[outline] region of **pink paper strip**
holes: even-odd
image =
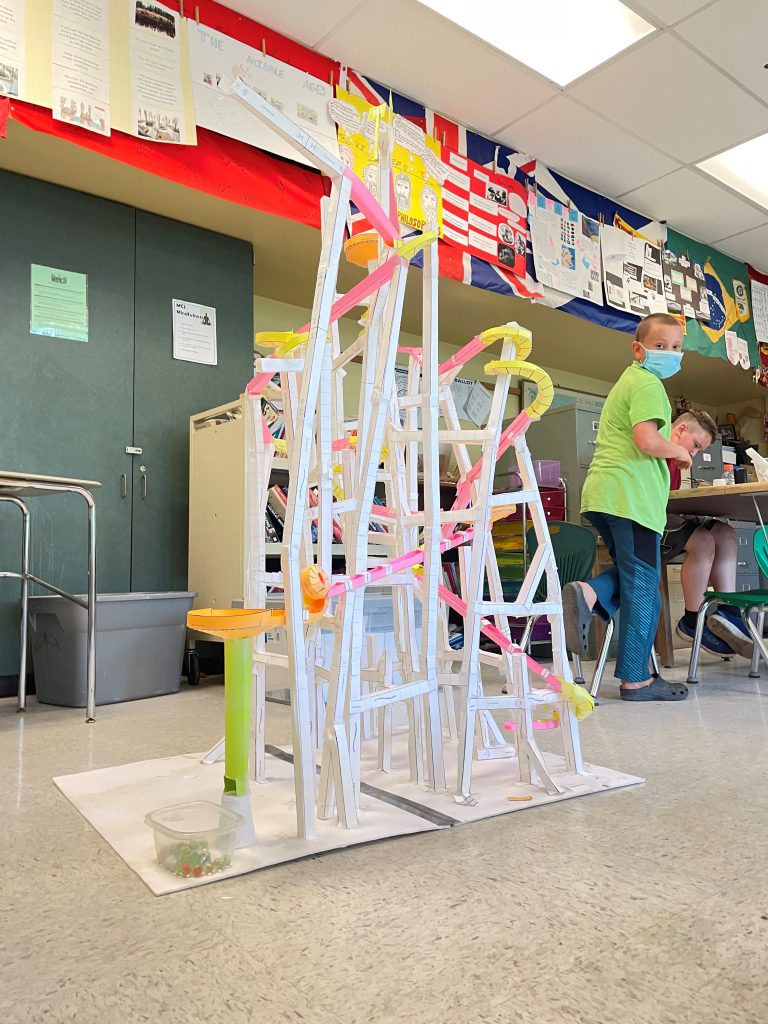
[[[398,264],[403,262],[399,256],[395,254],[368,275],[348,292],[337,300],[332,307],[330,322],[334,323],[352,309],[360,305],[375,291],[391,279]],[[297,329],[297,333],[304,333],[310,331],[310,322]]]
[[[479,335],[478,335],[460,349],[451,357],[438,367],[438,377],[449,371],[462,366],[470,359],[481,352],[485,347]]]
[[[351,183],[351,196],[353,201],[363,215],[382,237],[385,243],[390,247],[394,246],[395,241],[400,238],[400,231],[398,223],[389,217],[364,183],[354,173],[350,168],[345,167],[343,174]],[[396,208],[394,203],[392,209]]]
[[[497,459],[501,457],[513,443],[515,439],[525,433],[532,421],[524,410],[507,426],[501,435],[497,455]],[[481,457],[472,467],[457,487],[457,495],[452,507],[452,511],[465,509],[469,506],[471,499],[471,486],[482,470],[483,461]],[[451,529],[451,524],[446,524],[443,529],[444,535]]]
[[[523,653],[522,648],[509,639],[487,619],[482,619],[480,625],[482,632],[505,651],[516,654]],[[526,655],[526,662],[530,670],[540,678],[544,680],[553,692],[562,692],[562,681],[528,655]],[[449,590],[443,584],[438,584],[438,593],[441,599],[466,619],[467,613],[467,604],[460,597]]]
[[[338,581],[330,586],[328,594],[329,598],[358,589],[364,586],[407,569],[423,562],[424,558],[424,551],[421,547],[406,554],[370,569],[363,573],[354,574],[345,580]],[[441,553],[468,542],[472,539],[474,531],[470,529],[465,531],[460,531],[441,541],[438,547]]]
[[[246,393],[254,397],[260,395],[265,389],[274,375],[266,372],[258,374],[250,381],[246,387]]]

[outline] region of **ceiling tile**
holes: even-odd
[[[628,6],[636,10],[641,14],[649,14],[663,24],[669,26],[694,13],[707,5],[712,0],[639,0],[635,3],[629,0]]]
[[[764,0],[720,0],[715,5],[700,12],[678,28],[679,34],[704,54],[764,100],[768,101],[768,71],[764,68],[768,55],[765,44],[768,37],[768,6]]]
[[[618,195],[667,173],[679,166],[676,162],[606,121],[565,96],[560,96],[515,123],[499,134],[500,141],[537,157],[553,168],[609,195]]]
[[[384,8],[373,3],[357,11],[323,41],[323,52],[350,65],[358,71],[477,131],[491,135],[558,93],[558,89],[427,9],[408,0],[388,0]],[[372,19],[376,19],[376,31],[372,27]]]
[[[762,213],[703,175],[684,167],[656,181],[627,193],[620,198],[629,206],[660,220],[665,220],[674,228],[704,242],[711,242],[768,222],[768,213]]]
[[[722,238],[717,245],[737,258],[749,263],[762,273],[768,273],[768,224],[759,227],[730,238]]]
[[[226,6],[258,22],[306,45],[312,47],[355,8],[360,6],[361,0],[322,0],[322,4],[314,0],[281,0],[280,4],[272,0],[218,0]]]
[[[695,162],[768,130],[768,110],[685,45],[664,33],[631,50],[611,64],[593,73],[569,90],[573,96],[617,123],[625,125],[635,133],[685,163]]]

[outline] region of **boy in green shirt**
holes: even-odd
[[[649,675],[649,662],[660,611],[660,538],[665,529],[669,479],[667,459],[675,460],[683,469],[691,465],[691,456],[684,446],[670,442],[671,407],[661,380],[679,371],[682,355],[683,327],[678,319],[668,314],[652,314],[639,322],[632,348],[633,362],[610,391],[601,414],[596,449],[582,492],[582,514],[597,528],[615,565],[587,583],[571,583],[562,590],[567,647],[574,653],[585,654],[588,631],[593,613],[608,622],[621,606],[616,674],[621,681],[621,697],[631,701],[682,700],[688,695],[687,686]]]

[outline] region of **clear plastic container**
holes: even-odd
[[[533,460],[534,474],[540,486],[547,487],[558,487],[560,482],[561,470],[561,465],[559,460]]]
[[[174,875],[189,878],[199,878],[223,871],[231,865],[234,853],[235,833],[245,819],[241,815],[208,801],[197,801],[169,806],[149,813],[145,817],[145,823],[153,829],[156,853],[159,865]]]

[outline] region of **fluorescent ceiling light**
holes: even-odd
[[[422,4],[563,87],[654,31],[654,27],[618,0],[417,0]]]
[[[741,194],[768,209],[768,133],[724,152],[714,157],[699,163],[698,167]]]

